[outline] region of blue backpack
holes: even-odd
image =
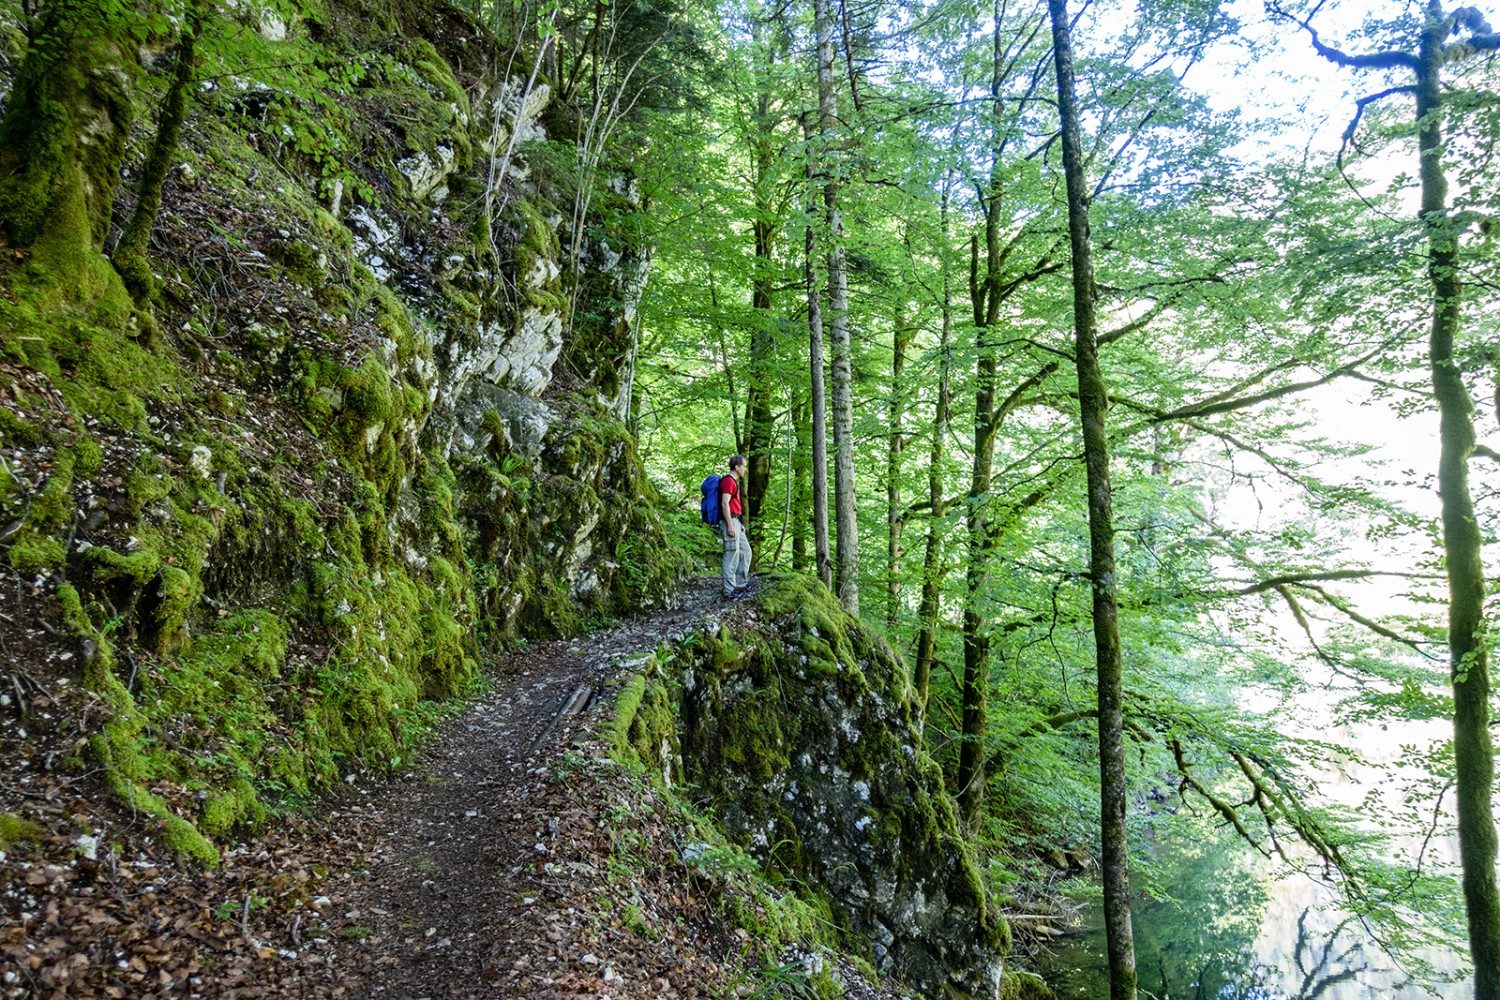
[[[721,523],[721,504],[719,492],[721,477],[716,474],[706,477],[701,487],[702,496],[701,505],[701,518],[704,523],[716,526]]]

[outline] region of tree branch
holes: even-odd
[[[1347,375],[1385,350],[1387,346],[1383,344],[1374,350],[1319,378],[1310,381],[1291,383],[1250,396],[1213,402],[1206,400],[1157,415],[1150,422],[1157,423],[1180,419],[1197,418],[1247,408],[1285,396],[1323,385]]]
[[[1279,2],[1268,0],[1266,7],[1271,13],[1300,25],[1308,34],[1315,51],[1329,61],[1341,66],[1358,69],[1388,69],[1403,68],[1418,71],[1418,59],[1409,53],[1395,50],[1361,55],[1351,55],[1324,44],[1310,22],[1320,10],[1326,0],[1321,0],[1305,19],[1299,20],[1282,8]]]

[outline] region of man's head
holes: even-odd
[[[732,475],[739,476],[743,471],[746,465],[746,459],[740,455],[734,455],[729,459],[728,464],[729,471]]]

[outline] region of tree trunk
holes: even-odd
[[[974,447],[966,524],[968,545],[963,633],[964,671],[961,694],[960,749],[957,782],[960,808],[967,822],[976,825],[983,809],[986,712],[990,658],[990,639],[983,607],[983,590],[995,541],[987,516],[997,426],[995,408],[996,358],[990,331],[998,323],[1000,300],[1000,214],[1003,203],[1002,160],[1004,140],[1002,13],[1000,2],[995,0],[990,101],[992,120],[990,179],[982,203],[984,218],[985,264],[981,274],[979,236],[971,237],[969,287],[976,331],[976,389]]]
[[[859,614],[857,513],[855,505],[852,400],[852,358],[848,321],[847,278],[842,233],[839,170],[830,164],[831,157],[825,147],[823,167],[825,217],[827,226],[833,420],[835,447],[835,518],[837,542],[837,593],[842,604],[853,616]],[[837,114],[833,64],[834,49],[828,0],[814,0],[817,41],[819,98],[818,133],[826,141],[831,135]]]
[[[793,570],[801,572],[809,568],[808,538],[811,519],[808,512],[812,509],[810,476],[811,466],[812,432],[809,406],[806,401],[799,400],[793,407],[791,416],[796,432],[796,448],[792,465],[792,472],[794,480],[794,496],[792,542]]]
[[[901,460],[905,442],[901,427],[904,415],[904,386],[902,376],[908,347],[912,340],[913,330],[906,318],[898,308],[894,330],[891,393],[888,405],[887,504],[887,540],[886,623],[888,635],[894,636],[899,622],[901,540],[904,518],[901,508],[900,477]]]
[[[1093,594],[1092,616],[1096,643],[1098,718],[1101,795],[1102,879],[1111,1000],[1135,1000],[1137,979],[1130,911],[1122,700],[1122,658],[1117,609],[1112,504],[1106,431],[1107,391],[1098,358],[1088,201],[1078,119],[1070,29],[1065,0],[1048,0],[1053,37],[1068,207],[1073,286],[1076,368],[1087,481],[1090,536],[1090,576]]]
[[[975,439],[967,519],[968,557],[963,632],[964,671],[961,696],[960,749],[957,777],[958,799],[962,814],[971,825],[977,823],[982,811],[984,796],[984,747],[990,647],[982,604],[991,546],[985,507],[991,482],[994,447],[994,390],[996,370],[994,350],[986,341],[986,327],[978,327],[979,353],[976,369]],[[973,251],[977,255],[977,241]]]
[[[748,533],[752,547],[752,570],[757,570],[765,540],[760,514],[769,489],[773,442],[772,398],[776,388],[774,291],[777,270],[775,258],[776,227],[774,216],[772,177],[775,161],[770,139],[770,100],[763,83],[758,94],[755,121],[762,126],[753,137],[754,213],[752,224],[754,255],[752,278],[752,316],[750,360],[745,427],[746,434],[747,480],[745,494]]]
[[[0,231],[9,248],[30,250],[37,269],[58,292],[74,300],[99,293],[97,276],[89,277],[108,231],[113,197],[132,117],[132,101],[126,85],[135,66],[116,41],[129,35],[123,26],[107,21],[99,5],[88,0],[61,0],[52,6],[31,42],[7,99],[0,136]]]
[[[828,527],[827,464],[823,337],[821,298],[816,266],[817,239],[811,220],[815,217],[816,207],[815,183],[816,169],[814,159],[809,155],[806,166],[810,200],[807,225],[805,229],[805,256],[804,265],[808,299],[809,355],[811,422],[813,521],[816,567],[818,576],[827,587],[833,583]],[[810,145],[812,126],[810,120],[804,119],[804,129]]]
[[[930,520],[923,565],[923,586],[919,612],[919,630],[915,653],[914,685],[921,719],[925,722],[931,674],[937,651],[937,630],[942,578],[942,519],[945,513],[944,482],[942,466],[946,436],[951,422],[950,380],[952,359],[951,350],[952,311],[950,283],[946,266],[943,271],[943,293],[938,372],[938,395],[934,414],[929,461],[929,488]],[[947,237],[947,193],[945,189],[943,207],[943,234]]]
[[[181,128],[186,116],[186,99],[196,75],[196,45],[203,26],[205,0],[199,0],[190,7],[186,24],[181,33],[178,52],[165,103],[160,113],[157,130],[144,165],[135,208],[112,254],[113,263],[137,303],[144,305],[155,296],[156,285],[146,252],[159,210],[166,177],[178,145]]]
[[[1434,294],[1429,350],[1432,385],[1440,416],[1439,486],[1449,598],[1448,639],[1454,698],[1454,738],[1460,854],[1471,954],[1475,965],[1475,1000],[1500,999],[1500,897],[1495,878],[1497,847],[1492,801],[1494,762],[1489,726],[1489,685],[1484,614],[1485,582],[1481,549],[1482,541],[1468,485],[1468,463],[1476,442],[1473,404],[1454,354],[1462,297],[1458,256],[1458,228],[1446,210],[1447,184],[1442,162],[1442,94],[1439,77],[1449,22],[1433,0],[1422,35],[1417,77],[1417,115],[1420,159],[1421,209],[1429,247],[1428,275]]]

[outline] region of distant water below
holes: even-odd
[[[1468,964],[1461,936],[1449,946],[1428,947],[1398,962],[1384,952],[1361,923],[1339,907],[1336,893],[1303,874],[1287,874],[1237,841],[1233,833],[1208,817],[1185,812],[1161,818],[1155,845],[1150,898],[1141,898],[1145,873],[1137,873],[1133,924],[1142,1000],[1453,1000],[1472,996],[1472,985],[1461,977]],[[1084,907],[1070,936],[1058,940],[1040,970],[1061,1000],[1106,1000],[1108,993],[1102,909],[1097,902]],[[1367,794],[1379,778],[1345,768],[1327,778],[1342,787],[1351,801]],[[1428,844],[1429,854],[1456,858],[1456,841],[1445,836]]]

